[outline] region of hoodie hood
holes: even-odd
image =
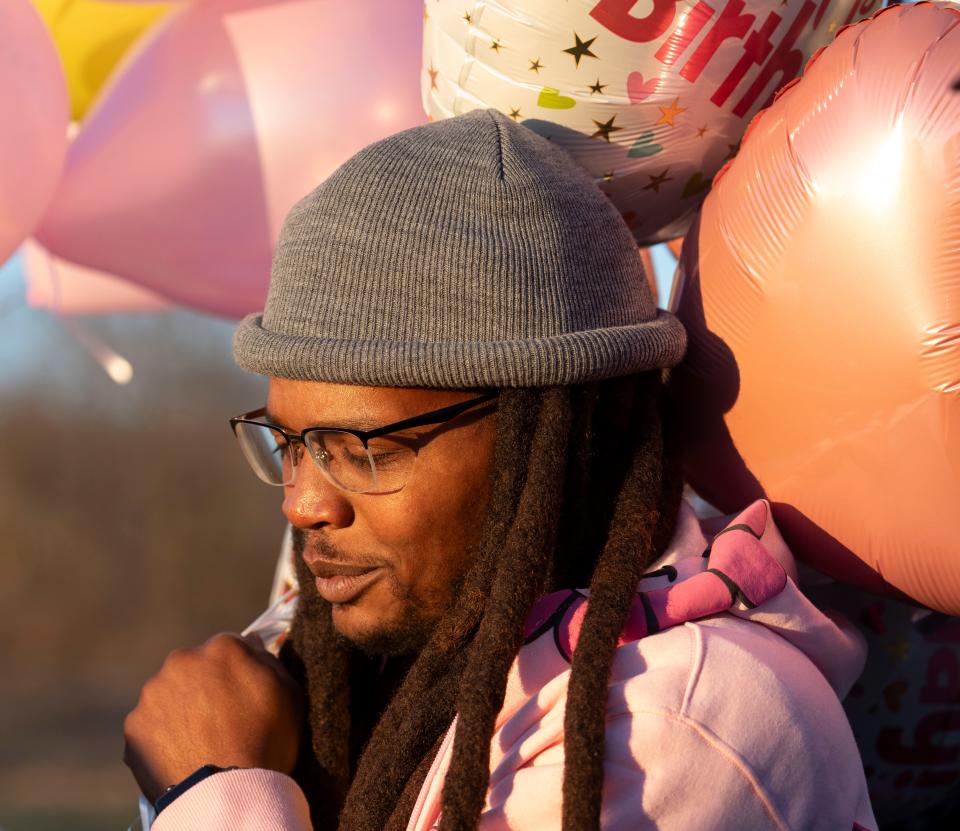
[[[844,616],[822,612],[798,589],[796,561],[775,525],[768,501],[758,499],[708,541],[691,506],[683,500],[674,537],[666,551],[639,582],[637,597],[619,641],[622,645],[687,622],[726,612],[761,625],[801,650],[821,672],[840,699],[844,698],[863,670],[868,650],[863,636]],[[527,620],[524,643],[531,643],[550,628],[554,628],[554,642],[568,661],[575,648],[590,594],[581,590],[552,593],[536,603]]]

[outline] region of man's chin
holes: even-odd
[[[419,653],[430,639],[436,624],[435,620],[426,620],[415,614],[411,614],[399,621],[392,622],[358,620],[357,609],[347,606],[333,605],[332,610],[332,621],[336,634],[344,643],[357,649],[370,656],[386,656],[391,657],[413,655]]]

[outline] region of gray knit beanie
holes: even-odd
[[[686,335],[677,318],[655,307],[634,238],[610,201],[563,149],[490,108],[402,131],[361,150],[295,206],[286,218],[275,254],[266,309],[241,321],[233,348],[237,363],[246,370],[275,377],[380,386],[451,388],[538,386],[572,384],[676,365],[685,351]]]

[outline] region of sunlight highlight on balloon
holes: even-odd
[[[858,173],[856,190],[863,208],[875,214],[887,215],[900,190],[904,159],[906,151],[903,135],[903,114],[901,113],[889,135],[879,145],[872,155],[868,156]]]

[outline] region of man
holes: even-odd
[[[874,827],[857,750],[839,702],[863,665],[860,643],[807,603],[789,578],[794,565],[762,501],[748,508],[709,549],[682,495],[676,443],[664,394],[665,371],[681,359],[686,341],[678,321],[655,307],[630,232],[602,193],[561,150],[491,109],[406,131],[364,149],[291,210],[278,245],[266,310],[242,322],[234,344],[240,366],[271,378],[266,409],[232,420],[240,445],[258,477],[283,489],[283,510],[292,527],[301,595],[289,641],[277,661],[257,645],[227,634],[170,657],[126,721],[127,761],[145,794],[161,808],[156,829],[472,829],[714,829]]]

